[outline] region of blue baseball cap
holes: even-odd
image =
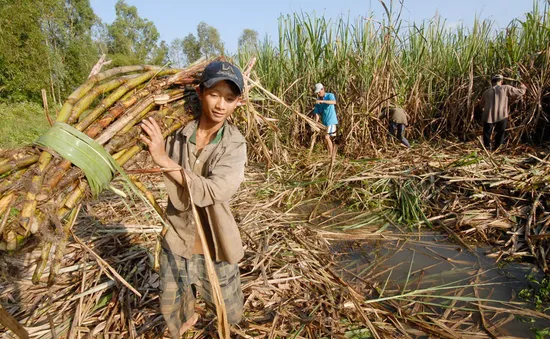
[[[241,71],[237,67],[232,64],[228,62],[222,61],[214,61],[206,66],[203,72],[201,77],[200,84],[204,85],[206,88],[210,88],[218,82],[224,80],[230,81],[236,85],[239,91],[239,94],[242,94],[244,88],[244,84],[243,77]]]

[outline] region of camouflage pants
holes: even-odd
[[[160,258],[160,306],[161,312],[167,323],[168,329],[174,338],[179,338],[179,331],[183,323],[193,316],[195,303],[195,291],[204,298],[207,307],[215,313],[215,304],[213,298],[211,285],[208,276],[204,255],[195,253],[189,260],[163,249]],[[240,321],[243,310],[243,295],[241,287],[238,265],[225,262],[214,262],[216,273],[219,281],[227,312],[228,322],[234,324]]]

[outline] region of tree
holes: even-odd
[[[184,52],[183,43],[183,39],[175,38],[170,44],[168,48],[168,59],[173,67],[180,67],[178,68],[184,67],[187,63],[187,58]]]
[[[209,25],[204,22],[200,22],[197,27],[197,33],[198,41],[200,48],[201,55],[207,58],[211,57],[215,55],[224,55],[224,45],[220,37],[219,33],[217,29]]]
[[[258,32],[254,30],[250,29],[244,29],[238,40],[238,48],[241,49],[250,49],[256,47],[258,44]]]
[[[168,61],[168,46],[164,40],[162,40],[159,45],[158,49],[151,60],[151,64],[160,65],[160,64],[165,65]]]
[[[93,11],[88,0],[44,0],[43,5],[42,29],[45,35],[45,42],[49,49],[48,65],[50,69],[52,95],[55,101],[56,96],[53,92],[57,91],[57,98],[61,101],[63,97],[84,81],[88,75],[90,70],[98,58],[98,50],[92,39],[92,27],[100,21]]]
[[[108,25],[100,21],[92,27],[92,38],[100,54],[108,54],[109,34],[108,29]]]
[[[90,6],[89,0],[44,0],[35,2],[11,0],[0,0],[0,98],[12,100],[40,100],[40,88],[47,88],[54,102],[61,99],[76,86],[86,79],[87,73],[97,59],[97,51],[91,38],[91,27],[98,21]]]
[[[0,0],[0,97],[9,100],[23,100],[30,97],[38,98],[41,89],[48,85],[48,68],[43,63],[44,56],[48,54],[48,50],[44,43],[44,37],[40,25],[40,8],[33,3],[13,0]]]
[[[165,60],[168,48],[165,42],[158,43],[160,35],[154,24],[150,21],[139,17],[136,6],[128,6],[124,0],[118,0],[115,6],[116,14],[116,18],[111,25],[107,25],[108,37],[107,45],[109,56],[113,61],[113,67],[122,65],[152,63],[153,64],[162,64]]]
[[[209,25],[204,22],[200,22],[197,26],[197,34],[196,36],[190,33],[181,41],[181,46],[186,59],[187,63],[191,63],[202,57],[210,58],[211,57],[224,54],[224,45],[217,29]]]
[[[190,33],[183,39],[182,43],[183,51],[186,57],[188,63],[191,63],[197,60],[201,57],[201,51],[199,42],[196,37],[192,34]]]

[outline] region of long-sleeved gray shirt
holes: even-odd
[[[481,104],[483,108],[482,121],[486,123],[495,123],[507,118],[509,114],[509,98],[516,99],[524,95],[526,91],[525,87],[518,88],[508,85],[496,85],[484,91],[481,101]]]
[[[225,261],[233,264],[238,262],[244,254],[240,233],[229,206],[229,200],[233,196],[244,179],[244,172],[246,160],[246,141],[237,128],[229,123],[225,125],[223,135],[220,142],[216,144],[208,144],[198,157],[188,153],[194,151],[194,147],[189,147],[188,143],[190,138],[197,127],[197,121],[193,121],[167,139],[167,151],[170,157],[182,166],[189,178],[189,192],[167,175],[164,176],[169,198],[166,215],[170,225],[163,241],[163,247],[182,257],[191,258],[196,234],[196,226],[188,195],[192,196],[201,218],[209,247],[213,249],[214,261]],[[193,167],[189,161],[194,161]],[[196,161],[202,162],[197,166]]]

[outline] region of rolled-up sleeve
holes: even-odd
[[[219,202],[227,202],[237,191],[244,178],[244,174],[246,159],[246,142],[236,143],[236,147],[228,147],[223,153],[218,161],[214,164],[212,164],[207,177],[205,177],[195,174],[190,171],[186,170],[189,189],[194,201],[195,205],[202,207],[213,205]]]
[[[190,207],[188,195],[183,186],[165,172],[164,177],[164,181],[170,202],[174,208],[180,211],[187,211]],[[183,166],[181,157],[183,157],[183,148],[185,144],[183,136],[179,132],[168,137],[166,141],[166,149],[172,160],[177,162]]]

